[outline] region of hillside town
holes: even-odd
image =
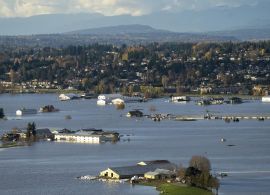
[[[1,46],[0,61],[0,92],[39,92],[43,90],[76,90],[90,92],[97,94],[106,93],[120,93],[130,95],[135,92],[140,92],[147,96],[152,97],[159,96],[165,93],[216,94],[263,95],[267,95],[269,89],[270,79],[270,41],[264,42],[249,42],[235,43],[231,42],[217,43],[154,43],[146,45],[130,46],[124,45],[120,46],[95,44],[86,46],[70,46],[62,48],[40,47],[9,47]]]

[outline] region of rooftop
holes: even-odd
[[[132,175],[141,175],[147,172],[158,170],[165,170],[163,169],[170,170],[174,170],[176,169],[176,165],[173,164],[168,161],[161,161],[161,163],[158,163],[158,161],[150,161],[148,162],[152,162],[152,164],[146,165],[125,166],[126,167],[112,167],[108,169],[110,169],[118,174],[123,176]]]

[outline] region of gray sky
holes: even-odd
[[[97,12],[106,15],[114,15],[129,14],[135,16],[147,14],[158,11],[166,10],[168,11],[197,10],[212,8],[218,6],[222,6],[235,7],[243,5],[256,5],[258,2],[266,0],[0,0],[0,17],[25,17],[35,15],[57,13],[88,13]]]

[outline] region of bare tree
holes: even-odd
[[[208,158],[207,158],[203,156],[193,156],[190,161],[189,164],[190,167],[192,167],[196,168],[201,171],[204,172],[209,172],[211,169],[211,164]]]
[[[163,75],[162,78],[162,84],[164,88],[167,88],[169,79],[166,75]]]
[[[186,168],[182,166],[184,165],[180,164],[178,167],[177,172],[177,176],[182,179],[185,177],[186,172]]]

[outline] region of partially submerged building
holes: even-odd
[[[129,117],[143,117],[143,112],[142,112],[139,110],[132,110],[134,111],[129,111],[126,116]]]
[[[2,137],[3,140],[8,141],[23,141],[27,139],[27,129],[25,128],[16,128],[18,129],[13,129],[13,130],[9,132],[4,134]],[[50,139],[54,138],[52,132],[47,128],[43,128],[45,129],[35,129],[36,135],[35,133],[35,138],[39,140],[51,138]]]
[[[37,110],[35,109],[29,109],[24,108],[20,109],[16,111],[16,115],[19,116],[26,115],[37,114]]]
[[[59,100],[64,101],[78,99],[80,98],[80,96],[76,94],[70,93],[68,94],[60,94],[59,96]]]
[[[155,171],[151,171],[144,174],[144,178],[146,179],[155,180],[161,180],[174,178],[176,175],[174,171],[172,171],[165,169],[156,169]]]
[[[59,133],[55,134],[54,139],[57,141],[67,141],[71,142],[88,143],[99,143],[109,141],[118,141],[119,139],[119,133],[112,131],[104,131],[100,129],[80,129],[82,130],[74,131],[63,131],[66,133]]]
[[[142,177],[146,174],[144,173],[152,172],[156,170],[168,170],[174,172],[176,169],[176,165],[166,160],[158,160],[154,161],[149,161],[141,162],[134,166],[114,167],[107,168],[106,170],[100,172],[100,176],[103,177],[115,179],[129,179],[133,177],[134,176]]]

